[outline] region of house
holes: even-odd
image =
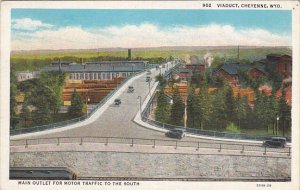
[[[259,64],[253,66],[248,64],[241,64],[237,62],[233,63],[226,63],[222,65],[222,66],[215,70],[215,76],[222,77],[232,86],[235,87],[240,86],[242,81],[241,82],[240,72],[246,72],[248,76],[254,79],[257,79],[266,75],[263,65]]]
[[[259,62],[265,65],[266,64],[270,64],[274,66],[275,70],[285,78],[289,78],[292,77],[292,57],[288,55],[274,54],[268,54],[265,59],[260,60]]]
[[[266,74],[264,67],[262,64],[258,64],[250,68],[249,69],[247,72],[248,76],[249,76],[253,79],[257,79],[265,76]]]
[[[23,81],[32,79],[37,78],[41,77],[40,76],[40,72],[38,71],[20,71],[22,72],[18,72],[16,73],[17,81]]]
[[[206,68],[205,65],[206,64],[186,64],[186,65],[185,67],[191,71],[193,75],[197,73],[204,73]]]
[[[189,81],[191,76],[191,71],[189,69],[183,68],[179,68],[175,70],[174,73],[175,74],[177,74],[179,76],[180,80],[185,81]]]

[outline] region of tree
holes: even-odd
[[[160,85],[160,88],[163,89],[164,89],[167,83],[167,82],[164,78],[162,74],[160,74],[155,77],[156,81],[158,81]]]
[[[15,98],[17,93],[17,79],[15,74],[15,70],[12,66],[11,68],[10,77],[10,127],[13,129],[15,129],[19,121],[18,120],[18,116],[16,112],[16,109],[17,103]]]
[[[237,117],[238,123],[237,121],[239,129],[240,129],[241,125],[241,120],[245,119],[246,118],[247,110],[246,111],[248,102],[247,101],[247,97],[245,96],[241,97],[239,93],[238,95],[235,99],[235,113]]]
[[[163,90],[157,92],[157,106],[155,112],[155,120],[156,120],[163,123],[167,123],[169,122],[170,114],[170,106],[168,102],[167,97]]]
[[[231,88],[228,88],[225,93],[225,105],[226,111],[225,109],[226,117],[227,121],[231,121],[231,122],[235,121],[237,117],[236,115],[235,100],[233,94],[233,92]]]
[[[71,101],[71,107],[70,105],[68,112],[69,110],[69,115],[74,118],[82,116],[84,114],[83,111],[83,104],[82,100],[80,96],[76,91],[76,90],[75,88],[72,94]]]
[[[226,112],[224,96],[224,93],[221,89],[213,95],[212,100],[212,116],[210,122],[211,125],[215,127],[213,128],[224,129],[226,126]]]
[[[194,128],[196,123],[195,122],[197,117],[196,112],[196,97],[194,88],[190,88],[192,89],[189,89],[187,100],[187,126],[190,127]]]
[[[212,114],[212,107],[211,98],[206,88],[202,88],[200,91],[199,97],[198,95],[196,98],[196,109],[197,117],[199,118],[198,123],[199,123],[199,127],[202,129],[204,128],[205,124],[208,124],[211,118]]]
[[[22,122],[22,127],[26,127],[30,126],[31,116],[31,112],[28,106],[27,96],[25,96],[23,105],[22,106],[21,112],[20,114],[20,118]]]
[[[279,126],[280,124],[282,131],[284,137],[286,129],[286,125],[292,126],[291,125],[291,108],[287,103],[285,99],[285,92],[283,88],[282,90],[282,94],[279,100],[278,110],[279,122]]]
[[[176,125],[183,125],[183,118],[185,111],[185,104],[183,102],[181,97],[180,96],[178,89],[176,88],[173,93],[172,100],[173,98],[173,103],[171,109],[171,115],[170,120],[171,124]]]

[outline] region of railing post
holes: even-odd
[[[156,144],[155,140],[154,138],[153,145],[152,147],[155,148],[155,142]]]
[[[219,148],[218,152],[221,152],[222,147],[221,144],[221,142]]]
[[[176,142],[175,149],[177,149],[177,141],[174,142]]]
[[[200,142],[198,142],[198,147],[197,145],[196,151],[198,151],[200,147]]]
[[[84,144],[83,143],[83,139],[84,138],[80,137],[80,145]]]
[[[265,146],[264,153],[262,154],[266,155],[267,150],[267,146]]]
[[[289,155],[290,157],[291,151],[291,147],[289,147],[288,157]]]
[[[131,145],[129,146],[133,147],[133,137],[131,140]]]
[[[108,144],[108,138],[106,138],[106,141],[105,146],[109,145]]]
[[[57,145],[61,144],[60,143],[60,139],[61,138],[57,137]]]
[[[241,153],[244,153],[244,145],[242,145],[242,148]]]
[[[25,148],[29,147],[28,146],[28,142],[26,138],[25,143]]]

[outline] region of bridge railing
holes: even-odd
[[[10,140],[10,146],[24,146],[26,149],[29,146],[45,144],[53,144],[58,145],[71,143],[80,145],[93,143],[98,144],[103,144],[107,146],[110,144],[120,144],[132,146],[139,145],[151,146],[153,149],[157,146],[162,147],[173,147],[176,149],[180,147],[188,148],[192,148],[198,151],[201,149],[214,149],[220,152],[225,150],[232,151],[237,151],[241,153],[248,152],[257,152],[261,153],[265,155],[272,153],[280,154],[288,156],[292,155],[291,154],[291,147],[279,148],[271,148],[260,145],[248,144],[229,143],[223,142],[218,143],[216,142],[207,142],[191,141],[173,140],[155,139],[137,138],[115,137],[102,137],[86,136],[84,137],[61,137],[39,138],[35,138],[15,140]]]

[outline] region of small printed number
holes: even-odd
[[[255,186],[260,187],[271,187],[273,185],[269,184],[258,184]]]

